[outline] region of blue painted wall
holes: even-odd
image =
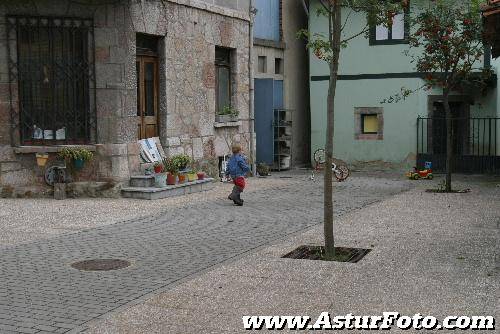
[[[281,0],[255,0],[255,6],[258,11],[255,18],[254,33],[255,38],[277,41],[280,41],[280,34],[279,17],[280,19],[279,2]]]
[[[284,99],[283,84],[283,80],[276,80],[274,81],[273,94],[273,105],[274,109],[283,109],[284,107]]]
[[[274,155],[273,124],[274,110],[273,112],[274,100],[275,100],[273,92],[274,88],[273,79],[255,79],[255,95],[254,99],[255,103],[255,121],[256,143],[256,147],[257,163],[265,163],[272,166]]]

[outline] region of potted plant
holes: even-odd
[[[191,171],[188,173],[187,174],[188,182],[193,182],[197,180],[197,174],[195,172]]]
[[[230,106],[225,106],[216,116],[216,122],[226,123],[227,122],[233,122],[238,120],[238,112],[234,107]]]
[[[179,170],[179,168],[176,162],[171,158],[166,158],[163,163],[165,167],[165,169],[168,173],[167,178],[167,185],[175,185],[176,183],[177,174]]]
[[[85,162],[93,159],[93,153],[86,149],[70,148],[65,148],[59,153],[59,157],[60,157],[66,160],[72,161],[73,165],[77,171],[83,168]]]
[[[204,180],[205,176],[205,173],[201,171],[198,171],[197,174],[198,180]]]
[[[154,169],[155,174],[158,174],[164,172],[164,167],[163,163],[159,162],[156,162],[153,167]]]
[[[191,162],[191,158],[188,155],[184,154],[177,154],[179,155],[174,155],[172,158],[173,162],[177,164],[180,171],[184,171]]]
[[[259,163],[256,168],[257,172],[260,176],[264,177],[269,175],[269,166],[267,164],[263,163]]]
[[[36,157],[37,165],[40,167],[44,167],[46,164],[49,157],[50,156],[46,153],[36,153]]]
[[[163,163],[158,162],[154,164],[154,169],[155,173],[154,178],[155,176],[155,186],[160,188],[165,187],[166,187],[167,183],[167,175],[165,172],[165,168],[163,164]]]

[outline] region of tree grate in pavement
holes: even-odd
[[[320,246],[301,246],[283,256],[283,258],[316,260],[331,261],[343,262],[356,263],[365,257],[372,249],[353,248],[339,247],[335,247],[335,254],[332,256],[326,256],[324,247]]]

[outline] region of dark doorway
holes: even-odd
[[[465,154],[468,132],[467,122],[463,121],[469,116],[464,102],[450,102],[450,107],[453,120],[452,119],[453,142],[452,148],[454,154]],[[447,131],[446,126],[446,115],[443,103],[441,102],[434,102],[433,105],[432,130],[432,150],[434,154],[446,154]]]

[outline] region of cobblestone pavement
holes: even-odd
[[[77,332],[87,322],[144,296],[166,288],[177,281],[193,275],[205,269],[288,235],[320,223],[322,214],[322,192],[321,181],[311,182],[305,173],[291,175],[285,179],[276,178],[272,189],[250,191],[244,195],[246,201],[243,207],[235,207],[220,193],[217,198],[199,202],[189,202],[146,217],[131,219],[113,224],[16,245],[0,248],[0,333],[54,333]],[[336,216],[341,215],[408,189],[409,181],[357,176],[351,178],[347,183],[335,183]],[[94,273],[77,271],[69,266],[73,262],[95,258],[118,258],[132,261],[132,266],[123,270]],[[224,185],[222,190],[229,190],[231,185]]]

